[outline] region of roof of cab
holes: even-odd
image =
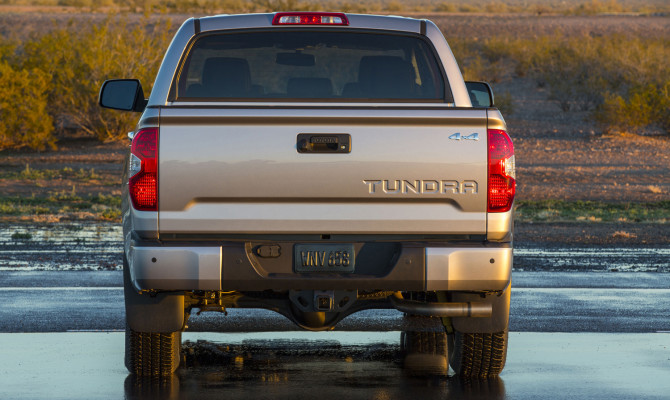
[[[196,28],[199,24],[199,32],[235,29],[276,27],[278,29],[285,29],[288,27],[296,28],[296,25],[272,25],[273,19],[276,13],[260,13],[258,14],[220,15],[204,17],[197,19]],[[375,29],[420,33],[422,21],[417,19],[395,16],[366,15],[344,13],[349,21],[349,26],[335,26],[339,28],[352,28]],[[303,27],[316,28],[333,28],[333,25],[303,25]]]

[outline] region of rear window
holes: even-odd
[[[197,39],[184,61],[177,83],[176,96],[178,100],[218,100],[273,99],[283,101],[310,99],[361,101],[445,101],[445,83],[432,48],[420,37],[407,35],[358,32],[300,30],[292,31],[269,31],[210,34]]]

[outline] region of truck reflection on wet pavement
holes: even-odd
[[[502,379],[466,381],[453,377],[448,379],[444,377],[444,363],[429,354],[404,354],[399,346],[386,343],[374,343],[366,346],[342,344],[335,340],[271,339],[267,340],[245,340],[242,344],[226,345],[204,340],[184,343],[185,365],[169,378],[142,378],[131,375],[124,381],[126,399],[203,399],[236,398],[263,399],[411,399],[453,398],[458,399],[501,399],[505,397],[505,387]]]

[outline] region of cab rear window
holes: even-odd
[[[251,100],[266,99],[276,101],[311,99],[358,101],[445,101],[445,82],[431,46],[418,36],[361,32],[298,30],[292,31],[267,31],[208,34],[197,39],[183,62],[176,86],[176,100],[191,101],[197,100],[210,101]]]

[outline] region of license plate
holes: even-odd
[[[354,271],[355,263],[355,253],[353,244],[296,244],[294,247],[294,271],[299,273],[304,272],[341,272],[350,273]]]

